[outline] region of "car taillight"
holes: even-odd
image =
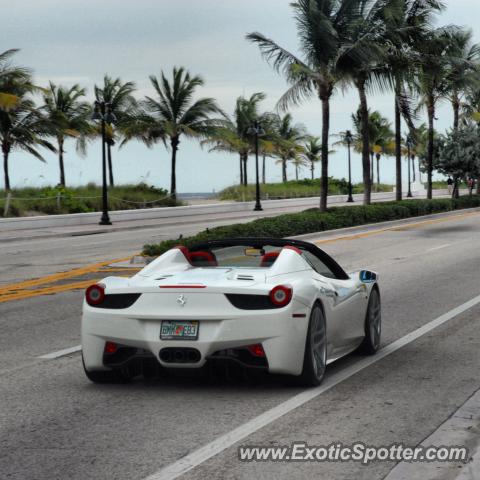
[[[269,297],[271,302],[275,305],[279,307],[283,307],[289,304],[292,298],[293,291],[291,287],[283,285],[281,285],[273,288],[270,292]]]
[[[116,353],[118,349],[118,345],[117,344],[113,342],[108,341],[105,343],[104,352],[108,354],[112,354]]]
[[[265,352],[263,348],[262,344],[253,344],[255,345],[250,345],[247,347],[249,351],[253,356],[258,357],[265,357]]]
[[[85,295],[87,303],[92,306],[95,306],[100,304],[104,301],[105,297],[105,286],[102,284],[94,284],[87,288]]]

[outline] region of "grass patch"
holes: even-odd
[[[276,217],[259,219],[245,224],[237,224],[207,229],[193,236],[175,240],[167,240],[157,244],[144,245],[143,254],[149,256],[159,256],[174,246],[181,244],[187,246],[207,240],[248,237],[286,237],[374,223],[395,220],[480,206],[480,195],[464,196],[457,199],[410,200],[399,202],[389,202],[374,204],[366,206],[334,207],[323,213],[316,209],[311,209],[301,212],[281,215]]]
[[[449,188],[448,187],[446,179],[445,181],[433,181],[432,184],[432,189],[435,190],[440,190]],[[460,182],[459,184],[459,188],[462,189],[466,189],[467,187],[466,183],[464,182]],[[427,184],[425,182],[425,188],[427,188]]]
[[[291,181],[283,183],[270,183],[261,185],[262,199],[268,199],[310,197],[318,196],[320,189],[320,180],[303,179],[305,180]],[[222,200],[247,201],[255,200],[255,184],[245,186],[230,186],[218,193],[218,198]],[[348,182],[344,179],[336,179],[331,177],[329,180],[329,195],[348,194]],[[384,184],[378,185],[374,184],[372,192],[393,192],[393,186]],[[363,193],[363,184],[355,184],[353,187],[353,193]]]
[[[8,214],[9,217],[17,217],[35,214],[61,214],[94,212],[102,210],[102,188],[92,183],[85,186],[73,188],[54,187],[13,189],[11,202]],[[159,207],[174,206],[180,204],[170,199],[166,190],[149,186],[145,184],[127,185],[109,188],[109,210],[126,210]],[[6,194],[5,190],[0,190],[0,214],[2,216],[6,200]]]

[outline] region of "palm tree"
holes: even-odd
[[[320,208],[323,212],[327,209],[330,114],[330,100],[334,92],[335,87],[341,78],[339,68],[339,61],[347,62],[358,54],[357,44],[352,45],[351,36],[352,25],[356,23],[358,18],[358,2],[350,0],[298,0],[291,4],[294,11],[303,59],[287,50],[271,39],[258,32],[248,34],[246,39],[258,45],[262,54],[272,65],[276,71],[282,72],[291,86],[280,100],[278,106],[285,111],[289,106],[298,104],[314,95],[318,96],[322,105],[322,148],[321,161],[322,165],[321,182]]]
[[[150,80],[156,94],[155,98],[147,96],[143,104],[149,119],[146,123],[148,124],[148,137],[151,142],[168,139],[171,147],[171,178],[170,195],[175,201],[177,192],[176,181],[176,171],[177,153],[182,135],[192,138],[204,138],[214,132],[221,122],[211,118],[212,114],[224,114],[213,98],[204,98],[194,101],[193,97],[197,88],[204,85],[203,79],[198,76],[192,76],[183,68],[174,67],[173,76],[170,82],[162,71],[160,77],[150,76]]]
[[[426,124],[427,123],[423,123],[415,129],[414,143],[414,147],[411,153],[412,168],[413,174],[413,181],[416,181],[416,172],[415,159],[418,159],[420,164],[420,159],[426,157],[426,153],[428,148],[428,128]],[[406,141],[403,142],[406,143]]]
[[[388,39],[387,19],[394,18],[399,15],[403,1],[395,0],[358,0],[358,13],[357,20],[351,31],[352,42],[356,45],[355,56],[343,59],[340,66],[344,77],[354,85],[358,92],[360,101],[359,114],[361,121],[363,179],[364,187],[364,204],[371,204],[371,194],[372,178],[371,173],[370,148],[369,113],[367,97],[367,90],[375,89],[380,92],[388,89],[392,82],[388,71],[385,66],[387,53]]]
[[[395,102],[394,108],[395,114],[395,146],[396,168],[396,201],[402,200],[402,138],[401,121],[403,117],[412,133],[415,128],[413,124],[414,117],[411,107],[411,100],[405,90],[405,84],[411,84],[416,74],[416,64],[417,56],[416,52],[421,44],[424,37],[431,28],[433,15],[443,10],[444,6],[442,0],[402,0],[400,8],[396,10],[396,15],[389,15],[385,20],[387,29],[385,33],[386,44],[385,57],[385,72],[393,87]]]
[[[480,73],[479,63],[480,59],[480,44],[472,44],[473,33],[469,30],[459,29],[453,33],[449,49],[448,54],[452,59],[449,72],[447,97],[452,106],[454,114],[454,122],[453,127],[456,131],[459,126],[461,102],[465,94],[469,91],[470,87],[478,87],[478,76]]]
[[[287,183],[287,162],[295,160],[298,157],[303,153],[303,143],[307,137],[305,126],[301,124],[293,124],[293,118],[291,114],[287,114],[282,117],[278,117],[275,127],[275,147],[274,145],[275,155],[279,158],[279,162],[282,166],[282,181]],[[298,175],[298,163],[297,165],[297,177]]]
[[[304,153],[302,154],[303,158],[310,162],[311,178],[313,180],[315,176],[314,173],[315,168],[315,164],[320,160],[320,156],[322,148],[319,137],[309,136],[304,147]]]
[[[264,134],[261,138],[259,145],[262,158],[262,183],[266,184],[266,157],[274,158],[275,156],[278,139],[277,133],[278,115],[268,112],[261,114],[260,123],[264,131]]]
[[[115,139],[116,135],[115,126],[117,127],[119,131],[128,130],[130,124],[136,121],[135,117],[135,113],[137,109],[137,103],[133,95],[135,88],[135,82],[127,82],[123,83],[120,78],[113,79],[105,74],[103,87],[95,86],[95,96],[97,101],[108,103],[110,110],[117,119],[116,125],[108,125],[106,138],[107,148],[107,154],[110,186],[114,186],[114,181],[111,149],[115,144]]]
[[[266,116],[259,113],[259,104],[267,97],[263,92],[256,92],[248,98],[242,96],[237,98],[234,114],[232,118],[226,117],[219,127],[207,139],[202,142],[202,145],[207,144],[212,146],[210,151],[219,151],[239,154],[240,178],[240,185],[248,185],[247,165],[248,157],[254,151],[253,139],[247,134],[248,130],[256,120],[260,120],[265,129]],[[260,147],[262,147],[263,139],[260,143]]]
[[[299,179],[299,172],[302,167],[306,167],[310,166],[310,164],[302,155],[303,152],[298,152],[291,160],[290,158],[290,163],[294,165],[295,171],[296,179],[297,183]]]
[[[31,70],[27,68],[12,64],[11,59],[19,50],[17,49],[11,49],[0,53],[0,110],[8,110],[15,107],[20,100],[21,96],[35,89],[31,83]]]
[[[426,161],[427,177],[427,198],[432,199],[432,183],[434,148],[434,124],[437,105],[440,99],[445,97],[449,87],[448,83],[449,67],[452,63],[453,59],[447,55],[452,48],[452,40],[457,29],[454,27],[444,27],[433,30],[424,38],[420,47],[419,57],[418,61],[419,65],[414,87],[421,99],[420,106],[425,106],[427,110],[428,122],[428,143]]]
[[[46,118],[50,122],[52,133],[56,137],[60,174],[60,185],[65,186],[64,149],[65,139],[69,137],[77,138],[77,150],[81,153],[85,153],[85,135],[89,132],[91,128],[88,121],[91,113],[91,109],[89,104],[80,100],[85,94],[85,89],[81,88],[77,84],[68,89],[64,87],[58,86],[50,82],[48,90],[44,95],[44,105],[42,109],[46,114]]]
[[[468,85],[465,100],[461,105],[461,117],[466,121],[472,120],[476,122],[480,122],[480,85]]]
[[[380,177],[380,160],[382,155],[389,155],[392,151],[392,144],[394,144],[394,134],[391,128],[391,124],[388,119],[384,117],[377,111],[370,114],[369,123],[374,125],[375,134],[371,138],[371,142],[373,145],[373,150],[375,154],[377,175],[377,186],[381,184]],[[372,183],[373,181],[373,172],[372,173]],[[373,170],[373,164],[371,169]]]
[[[5,190],[10,192],[11,186],[9,172],[9,158],[12,151],[16,149],[26,151],[41,161],[46,162],[37,147],[42,146],[55,153],[55,147],[49,142],[45,138],[51,134],[51,125],[42,115],[40,110],[36,108],[32,100],[23,98],[20,98],[15,105],[7,110],[0,110],[0,143],[3,155]]]
[[[377,162],[376,168],[377,172],[377,185],[380,185],[380,161],[382,154],[387,154],[391,152],[393,140],[393,133],[391,129],[391,124],[388,119],[382,116],[380,112],[376,111],[369,113],[368,129],[369,139],[369,144],[368,148],[371,161],[371,183],[375,184],[375,158]],[[363,130],[361,113],[359,110],[356,114],[352,115],[352,119],[354,126],[354,147],[357,152],[363,152]],[[340,143],[344,144],[343,139]]]

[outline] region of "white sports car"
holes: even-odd
[[[376,274],[366,270],[348,274],[327,254],[311,243],[286,239],[244,239],[210,241],[188,248],[179,245],[160,256],[131,278],[109,277],[87,289],[82,318],[82,349],[84,369],[88,378],[95,382],[124,381],[141,374],[149,375],[157,370],[195,368],[226,362],[248,368],[298,376],[303,384],[313,386],[321,383],[327,364],[357,349],[367,354],[374,354],[380,346],[381,324],[380,294]]]

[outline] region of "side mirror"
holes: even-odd
[[[377,279],[377,274],[374,272],[363,270],[362,272],[361,270],[359,276],[361,281],[365,283],[371,283],[376,281]]]

